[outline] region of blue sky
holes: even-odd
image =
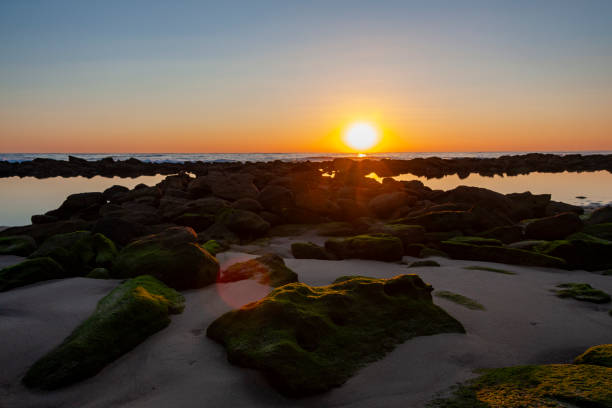
[[[0,151],[37,150],[140,151],[237,151],[241,149],[310,150],[337,150],[330,140],[346,122],[363,118],[377,122],[389,136],[389,150],[490,150],[543,150],[545,145],[560,144],[559,149],[610,149],[610,102],[612,98],[612,1],[285,1],[281,2],[129,1],[4,1],[0,5]]]

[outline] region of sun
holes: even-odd
[[[344,142],[349,146],[359,152],[362,152],[371,148],[376,145],[379,139],[379,132],[372,124],[365,122],[358,122],[350,125],[346,130],[344,134]]]

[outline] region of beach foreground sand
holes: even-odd
[[[225,349],[205,336],[207,326],[223,313],[242,304],[259,299],[269,289],[251,280],[212,285],[202,289],[185,291],[186,307],[182,314],[174,316],[170,325],[107,367],[95,377],[62,390],[50,392],[32,392],[22,386],[20,380],[30,365],[60,342],[94,310],[97,301],[112,289],[120,281],[77,278],[44,282],[0,294],[0,348],[2,352],[0,379],[0,397],[2,407],[167,407],[340,406],[360,407],[373,406],[419,407],[454,384],[474,376],[473,369],[515,365],[570,362],[576,355],[593,345],[611,342],[612,320],[607,312],[610,305],[595,305],[556,297],[551,291],[557,284],[565,282],[585,282],[605,291],[612,292],[612,281],[609,277],[582,271],[571,271],[435,258],[442,266],[410,268],[406,264],[359,260],[330,261],[294,259],[286,255],[285,263],[298,274],[300,281],[313,285],[327,285],[341,275],[359,275],[386,278],[405,273],[417,273],[437,291],[446,290],[461,294],[480,302],[487,310],[472,310],[434,295],[434,301],[462,323],[468,334],[445,334],[414,338],[402,344],[384,358],[362,369],[341,387],[318,396],[294,400],[281,396],[255,371],[234,366],[227,362]],[[238,247],[217,256],[223,266],[256,256],[238,250],[258,251],[254,246],[247,248]],[[283,254],[288,253],[289,238],[276,238],[264,248]],[[462,268],[471,265],[491,266],[517,273],[512,275]],[[4,264],[16,263],[19,257],[0,257]],[[404,257],[405,262],[409,263],[416,258]]]

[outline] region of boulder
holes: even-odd
[[[27,235],[20,235],[14,236],[0,237],[0,255],[8,255],[27,256],[35,250],[37,246],[35,240],[31,237]]]
[[[546,208],[545,215],[547,216],[551,216],[562,213],[568,212],[572,212],[579,215],[583,215],[584,211],[583,207],[555,201],[550,201]]]
[[[240,173],[234,174],[215,171],[209,171],[207,175],[196,178],[192,183],[197,182],[199,186],[207,185],[213,195],[227,200],[234,201],[243,198],[258,198],[259,191],[253,182],[253,176],[247,173]],[[194,191],[193,187],[188,189],[192,195]],[[191,183],[189,187],[193,185]]]
[[[262,189],[257,198],[263,208],[273,213],[282,214],[284,210],[295,206],[294,194],[288,188],[278,185],[269,185]]]
[[[102,234],[121,246],[124,246],[141,236],[150,234],[150,227],[131,221],[128,219],[113,217],[112,216],[99,219],[93,227],[93,232]]]
[[[607,223],[597,224],[588,224],[583,228],[582,232],[589,235],[605,240],[612,241],[612,222]]]
[[[507,226],[496,227],[483,232],[477,235],[486,238],[492,238],[497,239],[507,244],[523,240],[524,238],[523,228],[519,225],[511,225]]]
[[[0,270],[0,291],[4,291],[42,281],[53,279],[65,278],[71,276],[56,262],[52,258],[45,257],[26,260],[18,264],[7,267]]]
[[[529,192],[525,192],[523,193],[517,193],[507,194],[506,197],[510,199],[512,203],[513,209],[510,216],[513,220],[518,221],[525,219],[544,217],[546,214],[546,210],[551,200],[550,194],[544,194],[534,195]]]
[[[102,193],[104,200],[109,201],[113,201],[114,198],[122,194],[124,194],[130,191],[128,188],[120,185],[114,185],[108,188]]]
[[[590,271],[603,270],[612,268],[612,259],[610,255],[612,252],[612,242],[587,235],[583,233],[579,233],[571,235],[564,240],[559,240],[551,241],[541,245],[536,246],[535,250],[543,254],[564,259],[569,269],[582,269]]]
[[[336,236],[334,237],[343,236],[350,236],[360,232],[355,230],[357,229],[350,223],[346,222],[342,222],[336,221],[337,222],[332,222],[320,224],[316,226],[316,231],[317,235],[322,236]]]
[[[30,258],[50,257],[60,264],[65,270],[73,276],[81,276],[87,274],[93,267],[110,267],[117,254],[117,250],[113,242],[103,235],[99,233],[93,233],[89,231],[78,231],[64,234],[58,234],[48,238],[41,244],[37,250],[30,254]]]
[[[230,208],[230,204],[228,201],[215,197],[207,197],[189,201],[187,200],[163,197],[160,203],[159,212],[165,219],[173,219],[185,213],[200,214],[207,214],[216,215]]]
[[[57,219],[67,219],[80,212],[94,207],[94,213],[97,213],[97,209],[103,204],[106,203],[102,193],[96,192],[90,192],[88,193],[82,193],[69,195],[58,209],[47,212],[46,215],[59,218]]]
[[[140,203],[157,204],[162,195],[160,189],[156,186],[150,187],[142,184],[137,186],[132,190],[125,193],[115,195],[110,201],[114,203],[120,204],[131,201],[135,201],[144,199],[146,201]]]
[[[561,268],[566,266],[565,260],[559,258],[540,253],[494,245],[476,245],[452,241],[443,241],[440,248],[454,259],[460,259],[492,262],[519,265],[524,265]]]
[[[391,216],[395,210],[401,207],[414,204],[416,197],[403,191],[399,191],[377,195],[368,202],[368,208],[377,216],[381,218],[387,218]]]
[[[247,279],[256,279],[259,283],[273,287],[278,287],[290,283],[298,281],[297,274],[287,267],[282,258],[274,254],[267,254],[256,258],[231,265],[222,272],[219,281],[220,283],[234,282]]]
[[[59,218],[54,216],[43,214],[39,214],[35,215],[31,215],[31,223],[34,224],[43,224],[48,223],[55,222],[59,220]]]
[[[562,239],[575,232],[579,231],[582,227],[582,221],[576,213],[567,212],[548,217],[543,218],[532,221],[527,224],[525,230],[525,236],[529,239],[536,239],[549,240]]]
[[[223,225],[243,239],[250,239],[262,236],[270,229],[270,224],[264,220],[257,214],[246,210],[228,209],[218,216],[217,222]]]
[[[259,212],[263,210],[262,205],[256,199],[252,198],[242,198],[231,204],[232,208],[243,210],[254,212]]]
[[[99,301],[96,309],[92,315],[75,329],[63,342],[37,361],[30,367],[22,381],[29,388],[52,390],[70,385],[95,375],[107,365],[138,345],[151,335],[166,327],[170,321],[169,314],[182,312],[184,305],[184,297],[150,276],[141,276],[125,282]]]
[[[43,242],[46,239],[54,235],[78,231],[88,230],[92,227],[91,223],[83,220],[75,219],[68,220],[62,220],[54,222],[18,227],[10,227],[0,232],[0,237],[20,235],[27,235],[31,237],[39,244]]]
[[[209,214],[185,213],[175,218],[174,217],[173,222],[178,225],[189,227],[193,229],[197,232],[202,231],[212,225],[215,221],[215,215]]]
[[[594,346],[588,349],[583,353],[575,358],[574,364],[587,364],[600,366],[612,368],[612,344],[605,344],[601,345]]]
[[[190,196],[190,197],[195,199],[204,197],[211,194],[211,189],[209,185],[205,176],[201,176],[191,180],[187,188],[187,192]]]
[[[386,234],[371,234],[369,235],[360,235],[344,239],[330,239],[325,242],[325,249],[340,259],[353,258],[386,261],[398,261],[402,259],[404,252],[402,242],[399,238]]]
[[[589,218],[587,218],[586,223],[590,225],[595,224],[608,223],[612,223],[612,206],[608,205],[603,207],[598,208],[590,214]]]
[[[405,248],[410,244],[421,243],[425,241],[425,230],[422,226],[418,225],[394,224],[378,224],[370,227],[369,232],[372,233],[382,233],[394,236],[400,238]]]
[[[291,244],[291,249],[293,256],[297,259],[313,259],[328,260],[335,258],[324,248],[311,242],[295,242]]]
[[[278,391],[289,396],[303,396],[322,392],[341,385],[365,364],[381,358],[398,344],[414,337],[443,333],[464,332],[463,326],[431,301],[432,288],[415,275],[400,275],[390,279],[378,279],[363,277],[341,277],[329,286],[312,287],[302,283],[290,283],[274,290],[264,298],[245,307],[228,312],[216,320],[208,327],[207,336],[225,346],[231,364],[260,370]]]
[[[197,237],[194,231],[187,227],[173,227],[159,233],[143,237],[131,243],[121,250],[113,266],[113,276],[120,278],[129,278],[145,274],[149,274],[160,280],[169,286],[179,290],[202,287],[214,283],[217,279],[219,271],[219,263],[214,257],[196,243]]]

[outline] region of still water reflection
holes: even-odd
[[[59,207],[68,195],[76,193],[89,192],[100,192],[113,185],[120,185],[131,188],[141,183],[149,185],[155,185],[164,179],[166,175],[157,175],[153,176],[142,176],[134,178],[106,177],[96,176],[91,178],[79,177],[64,178],[60,177],[41,179],[30,177],[18,177],[0,178],[0,226],[30,225],[30,217],[34,214],[40,214]]]
[[[529,191],[535,194],[551,194],[553,200],[560,201],[576,205],[606,204],[612,202],[612,174],[608,171],[547,173],[534,172],[526,175],[488,177],[475,174],[470,174],[467,178],[461,179],[456,175],[451,175],[440,178],[428,179],[424,177],[418,177],[411,174],[405,174],[393,177],[396,181],[419,180],[432,189],[449,190],[461,185],[486,188],[504,194]],[[372,172],[368,177],[383,180]]]

